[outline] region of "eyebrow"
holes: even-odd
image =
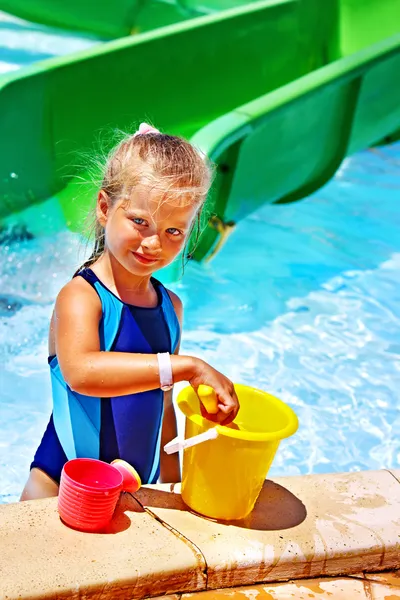
[[[150,221],[154,221],[154,219],[147,210],[140,209],[136,209],[124,208],[126,215],[129,217],[137,216],[141,218],[145,218]],[[189,225],[185,222],[177,221],[169,226],[169,228],[187,229]],[[173,221],[171,219],[171,224]]]
[[[149,212],[141,209],[136,209],[124,208],[125,213],[129,216],[139,216],[145,218],[149,220],[153,220]]]
[[[178,223],[174,223],[171,227],[173,227],[181,229],[186,229],[187,227],[187,223],[176,222]]]

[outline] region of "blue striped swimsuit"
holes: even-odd
[[[160,448],[163,411],[163,393],[161,389],[111,398],[99,398],[83,395],[71,390],[64,380],[56,356],[49,358],[53,397],[53,413],[30,468],[40,468],[59,483],[62,468],[67,460],[79,457],[95,458],[109,462],[117,458],[125,460],[135,467],[144,483],[154,483],[158,480],[160,465]],[[123,302],[101,282],[91,269],[86,268],[77,273],[93,287],[99,296],[102,306],[102,317],[99,325],[100,347],[102,351],[108,351],[153,354],[160,352],[174,353],[179,342],[180,326],[170,296],[162,284],[153,278],[152,283],[157,293],[159,303],[153,308],[136,307]]]

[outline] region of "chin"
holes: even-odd
[[[166,266],[167,263],[163,262],[158,262],[154,264],[145,265],[145,264],[138,263],[134,265],[130,265],[130,267],[126,269],[131,273],[135,275],[150,275]]]

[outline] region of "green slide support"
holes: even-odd
[[[232,224],[265,203],[286,202],[302,198],[328,181],[346,155],[388,137],[400,129],[400,35],[397,31],[400,14],[399,0],[324,0],[322,12],[320,0],[279,0],[256,3],[127,39],[110,42],[69,57],[55,59],[0,77],[0,219],[52,197],[56,200],[68,225],[74,230],[82,229],[82,218],[93,198],[94,190],[83,163],[101,134],[110,147],[113,128],[129,131],[144,119],[169,132],[186,136],[206,151],[217,164],[217,177],[208,201],[217,218],[212,220],[193,255],[200,260],[214,251],[232,228]]]

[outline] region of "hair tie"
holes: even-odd
[[[138,130],[133,134],[133,138],[139,135],[143,135],[151,133],[154,133],[159,134],[160,132],[159,130],[146,123],[141,123]]]

